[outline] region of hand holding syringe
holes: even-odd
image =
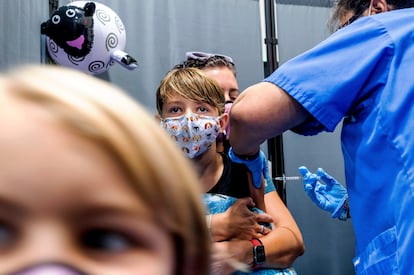
[[[318,168],[316,174],[311,173],[304,165],[298,168],[302,176],[298,176],[288,177],[284,176],[275,178],[277,180],[289,180],[296,180],[303,179],[304,187],[306,193],[316,205],[322,209],[331,213],[332,218],[338,218],[341,220],[345,220],[349,217],[348,206],[348,196],[346,188],[334,178],[325,172],[322,168]]]

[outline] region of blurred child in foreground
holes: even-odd
[[[103,81],[73,70],[60,67],[29,66],[0,77],[0,274],[100,274],[195,275],[208,274],[209,242],[198,186],[194,184],[197,180],[185,158],[179,153],[175,146],[144,109],[118,89]]]

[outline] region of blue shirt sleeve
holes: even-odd
[[[274,73],[264,80],[272,83],[283,89],[302,105],[311,114],[313,118],[292,130],[305,135],[312,135],[324,131],[332,132],[341,120],[353,112],[353,106],[364,100],[375,87],[371,87],[372,83],[379,85],[387,81],[387,68],[390,58],[393,54],[394,46],[385,28],[372,16],[359,19],[352,24],[338,31],[310,50],[290,60],[277,69]],[[375,78],[374,82],[369,80]]]

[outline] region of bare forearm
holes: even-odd
[[[300,241],[291,239],[294,236],[283,233],[284,228],[275,228],[272,236],[268,235],[260,238],[265,248],[266,258],[266,262],[259,267],[276,268],[286,268],[291,266],[298,256],[303,255],[303,247]],[[251,266],[253,262],[253,246],[250,241],[242,240],[233,240],[226,243],[230,258],[234,259],[238,262],[243,263],[247,266]]]
[[[235,153],[242,155],[252,155],[258,151],[260,144],[269,138],[276,136],[293,127],[301,123],[307,118],[308,114],[297,102],[284,91],[275,85],[267,82],[262,82],[248,88],[237,98],[232,107],[230,114],[230,123],[231,129],[230,142]]]
[[[266,260],[263,266],[273,268],[283,268],[290,267],[297,257],[303,254],[304,246],[301,233],[296,223],[288,210],[281,200],[276,191],[272,191],[265,195],[265,202],[267,211],[273,219],[274,229],[265,235],[258,236],[262,242],[265,248]],[[233,240],[223,243],[231,256],[238,261],[250,265],[253,261],[253,246],[249,239],[243,240]]]
[[[303,254],[304,250],[303,242],[294,234],[293,230],[288,227],[275,227],[273,231],[266,236],[262,237],[261,240],[265,247],[266,257],[266,262],[264,265],[265,267],[276,268],[286,268],[292,266],[293,262],[301,255]]]
[[[256,120],[250,111],[251,106],[248,104],[249,100],[249,94],[242,94],[237,98],[240,99],[233,104],[230,115],[230,126],[231,128],[230,143],[236,153],[240,155],[253,155],[259,151],[260,145],[265,139],[258,136],[261,131],[257,133],[251,128],[258,128],[258,126],[255,122]]]
[[[274,228],[272,232],[261,238],[262,241],[265,247],[266,255],[266,266],[271,267],[285,268],[291,266],[295,259],[304,253],[304,245],[302,236],[300,231],[292,216],[275,191],[265,194],[265,201],[268,213],[274,218]]]

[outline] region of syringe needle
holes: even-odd
[[[301,176],[278,176],[280,177],[275,177],[274,180],[279,181],[284,181],[297,180],[301,180],[304,178]]]

